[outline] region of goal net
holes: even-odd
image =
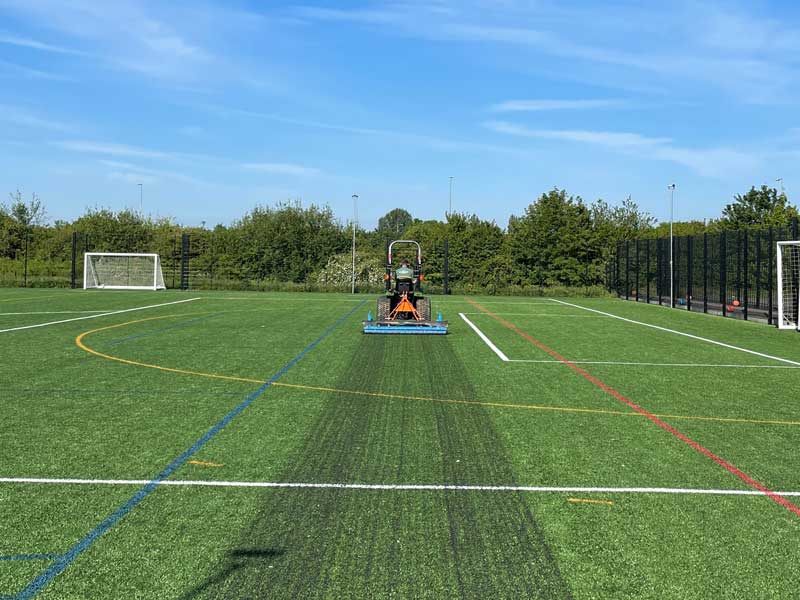
[[[782,329],[800,329],[800,241],[778,242],[777,249],[778,297],[778,327]]]
[[[84,255],[84,289],[98,288],[105,289],[156,290],[165,289],[165,287],[159,254],[132,253],[111,253],[89,252]]]

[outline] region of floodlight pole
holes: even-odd
[[[143,214],[143,184],[141,183],[136,184],[139,186],[140,190],[140,213]]]
[[[775,180],[775,182],[780,184],[781,195],[785,195],[784,185],[783,183],[783,179],[784,178],[780,177]]]
[[[676,184],[672,183],[667,187],[670,191],[670,256],[669,260],[670,268],[670,307],[674,307],[674,280],[673,253],[674,249],[673,234],[674,201],[674,195]]]
[[[450,176],[449,179],[449,202],[448,215],[452,213],[452,188],[454,176]]]
[[[358,197],[357,193],[352,195],[353,203],[353,213],[352,236],[352,284],[351,293],[355,295],[355,287],[356,273],[355,269],[356,255],[356,232],[357,210],[357,203]]]

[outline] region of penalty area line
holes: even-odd
[[[502,361],[509,362],[509,358],[469,319],[467,317],[464,313],[458,313],[460,317],[464,320],[487,345]]]
[[[708,343],[722,347],[785,363],[795,366],[800,367],[800,362],[756,351],[688,333],[653,324],[631,319],[610,313],[555,299],[552,299],[552,302],[613,318],[629,323],[638,325]]]
[[[4,333],[23,330],[38,328],[82,320],[91,319],[119,314],[179,304],[200,300],[200,297],[193,298],[152,305],[137,307],[91,315],[36,324],[4,329],[0,329],[0,333]]]
[[[800,366],[782,365],[764,365],[730,364],[690,363],[665,363],[643,362],[619,361],[599,361],[577,360],[570,360],[570,364],[599,365],[627,366],[668,367],[723,368],[760,369],[799,369]],[[509,362],[541,364],[557,364],[564,365],[564,361],[554,360],[526,359],[509,359]]]
[[[645,494],[707,495],[723,495],[765,497],[762,491],[754,489],[718,489],[654,487],[555,486],[508,485],[405,484],[329,483],[207,480],[163,480],[158,482],[156,486],[199,487],[263,488],[296,489],[331,489],[393,491],[452,491],[558,493],[600,493]],[[0,478],[0,484],[83,485],[110,486],[138,486],[152,482],[147,480],[47,478]],[[781,491],[776,493],[785,496],[800,496],[800,491]]]

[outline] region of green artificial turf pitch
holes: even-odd
[[[17,290],[0,290],[0,330],[64,321],[0,334],[0,599],[396,598],[790,598],[799,590],[800,531],[798,449],[800,445],[800,336],[763,325],[608,299],[555,299],[435,297],[434,305],[450,322],[449,336],[364,336],[360,327],[375,297],[345,295]],[[510,360],[502,360],[460,316],[460,312]],[[734,346],[722,346],[641,324],[650,324]]]

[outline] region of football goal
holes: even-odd
[[[84,289],[100,288],[105,289],[153,290],[166,289],[165,287],[159,254],[149,253],[113,253],[89,252],[84,254]]]
[[[800,241],[784,241],[777,244],[778,304],[778,327],[782,329],[800,329]]]

